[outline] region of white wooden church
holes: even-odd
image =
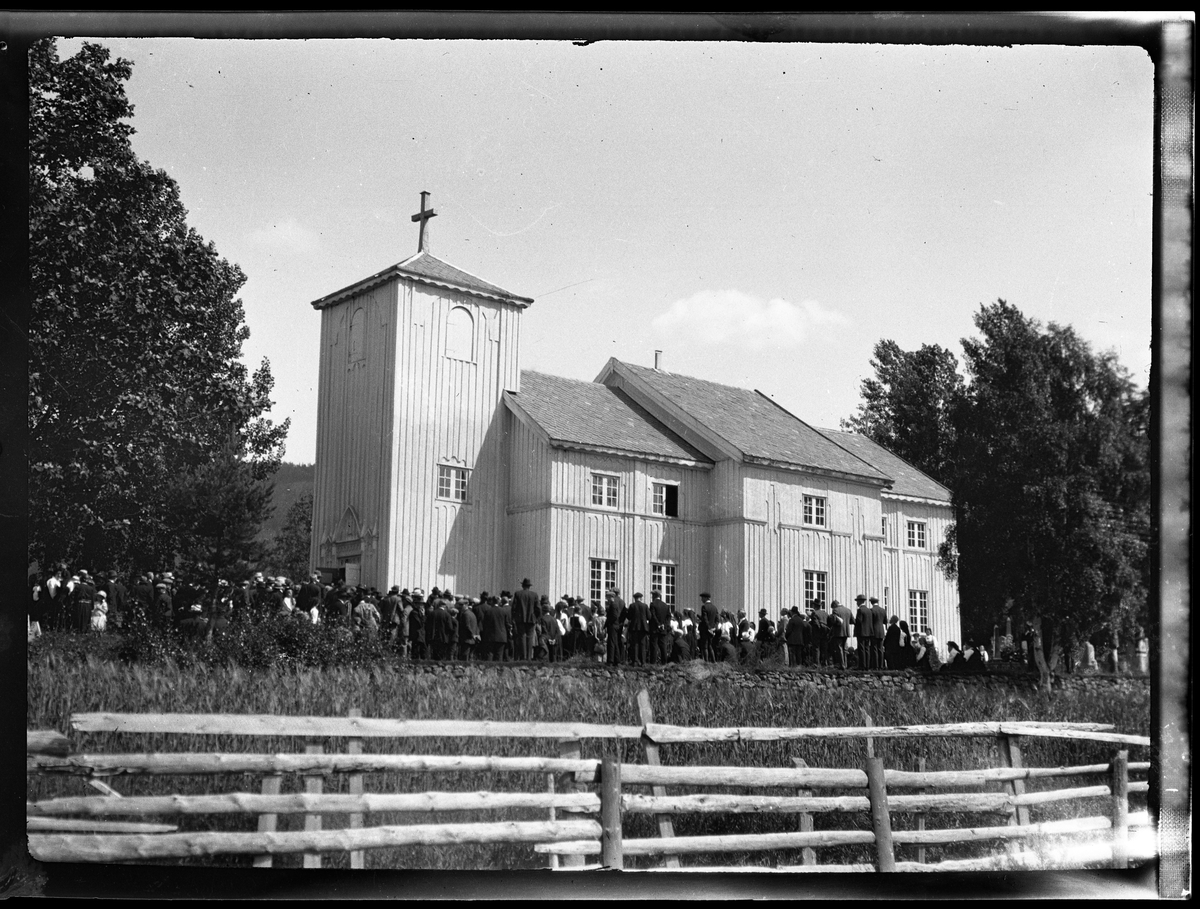
[[[668,602],[697,607],[700,592],[710,592],[719,607],[773,617],[817,598],[850,604],[858,593],[877,597],[888,611],[946,640],[960,637],[957,588],[937,569],[937,546],[952,518],[949,490],[860,434],[813,428],[760,393],[610,358],[591,383],[520,369],[521,315],[533,302],[433,257],[425,248],[426,208],[423,194],[418,254],[312,303],[322,316],[312,562],[321,571],[376,588],[437,586],[468,594],[516,588],[525,576],[539,593],[581,595],[599,604],[611,584],[630,594],[658,587]]]

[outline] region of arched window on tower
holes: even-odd
[[[454,307],[450,312],[447,321],[445,355],[451,358],[469,361],[474,361],[474,321],[470,311],[463,307]]]
[[[349,336],[349,360],[352,364],[365,360],[365,334],[366,310],[361,307],[355,310],[351,320]]]

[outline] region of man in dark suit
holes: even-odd
[[[606,659],[607,665],[620,665],[624,660],[624,650],[622,638],[622,628],[628,617],[628,610],[623,600],[614,590],[610,590],[606,596],[605,613]]]
[[[854,623],[854,617],[849,608],[835,600],[832,604],[830,616],[831,649],[834,657],[834,665],[844,670],[848,667],[847,641],[853,631]]]
[[[858,642],[857,657],[857,665],[860,670],[874,668],[870,663],[870,651],[869,640],[871,632],[872,622],[871,609],[868,605],[866,596],[860,593],[855,598],[857,607],[854,619],[853,633]]]
[[[829,645],[829,615],[825,608],[822,600],[815,598],[812,602],[812,613],[810,619],[810,631],[812,635],[812,645],[815,655],[816,665],[821,666],[826,665],[830,662]]]
[[[709,593],[701,593],[700,624],[700,646],[702,658],[706,661],[711,662],[715,661],[716,656],[713,644],[713,635],[720,623],[720,614]]]
[[[629,647],[628,660],[631,665],[645,665],[647,652],[647,638],[650,628],[650,616],[648,606],[643,600],[643,596],[640,592],[634,594],[633,602],[628,606],[628,635]]]
[[[521,589],[515,594],[512,604],[512,616],[516,634],[514,645],[514,659],[519,660],[533,660],[536,643],[536,625],[540,614],[538,593],[532,590],[530,579],[526,578],[521,581]]]
[[[652,592],[652,599],[649,606],[650,620],[650,632],[653,643],[651,650],[651,661],[664,665],[669,662],[672,650],[671,609],[661,597],[659,590],[655,588]]]
[[[511,613],[507,606],[502,606],[497,597],[491,597],[483,610],[483,619],[480,630],[481,640],[485,659],[489,661],[501,661],[508,641],[507,630]]]
[[[887,619],[886,610],[879,603],[877,598],[871,596],[870,603],[871,622],[869,635],[870,643],[870,669],[884,669],[883,643],[887,633]]]
[[[808,623],[807,618],[797,607],[793,606],[784,632],[789,658],[789,665],[794,667],[803,665],[805,661],[805,654],[808,644]]]

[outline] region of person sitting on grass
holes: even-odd
[[[720,628],[713,635],[713,645],[716,661],[720,662],[737,663],[739,658],[738,650]]]
[[[940,671],[954,674],[965,673],[965,660],[956,642],[950,641],[947,645],[947,659]]]

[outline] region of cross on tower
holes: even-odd
[[[423,252],[426,248],[426,228],[428,220],[438,214],[432,208],[426,209],[426,203],[427,197],[431,194],[427,191],[421,191],[421,211],[411,216],[411,221],[420,223],[419,235],[418,252]]]

